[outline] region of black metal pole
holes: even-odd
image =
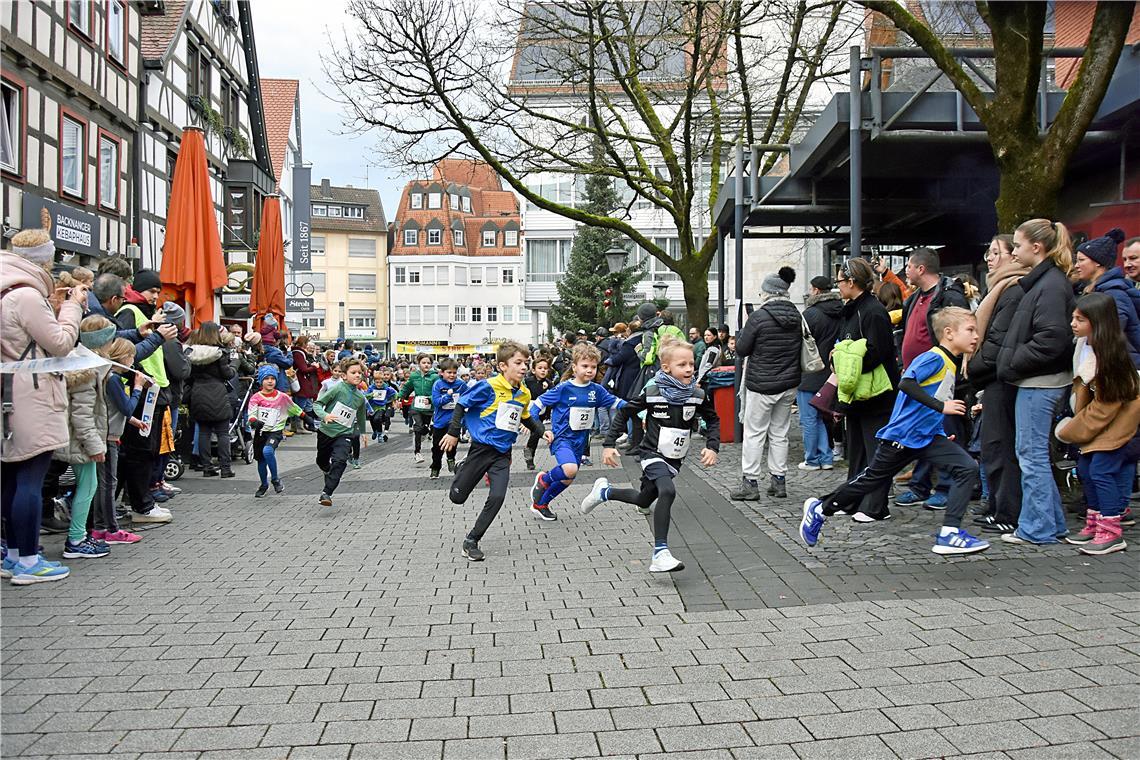
[[[725,265],[725,235],[721,229],[717,226],[717,252],[718,278],[718,318],[717,327],[726,323],[726,299],[725,288],[726,284],[725,280],[726,276]]]
[[[744,322],[743,289],[743,237],[745,210],[743,154],[743,146],[738,143],[736,147],[735,159],[734,194],[734,227],[735,269],[734,273],[737,321],[735,327],[737,334],[742,327]],[[740,396],[738,390],[734,395],[735,442],[742,442],[744,428],[740,422]],[[735,389],[742,388],[742,358],[738,355],[735,362]]]
[[[861,50],[858,44],[850,47],[850,63],[849,84],[850,88],[849,143],[850,159],[849,163],[850,185],[849,189],[850,227],[850,257],[856,257],[861,255],[862,220],[861,175],[862,168],[861,111],[862,102],[861,65]]]

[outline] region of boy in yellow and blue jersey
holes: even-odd
[[[497,515],[504,501],[508,484],[512,449],[522,425],[541,435],[544,431],[542,423],[529,412],[530,394],[523,382],[529,357],[528,348],[509,340],[499,346],[496,357],[499,374],[487,380],[481,380],[461,394],[456,404],[447,433],[440,442],[440,448],[446,452],[454,451],[464,422],[472,439],[467,456],[453,479],[449,497],[454,504],[463,504],[485,474],[488,479],[490,490],[487,500],[474,525],[463,542],[462,553],[469,561],[481,561],[485,556],[477,545]]]
[[[967,452],[947,437],[943,425],[943,415],[965,415],[966,403],[953,397],[962,354],[975,352],[978,340],[975,318],[967,309],[946,306],[933,316],[933,329],[940,340],[938,345],[915,358],[902,376],[894,409],[888,423],[877,432],[878,446],[869,465],[844,486],[821,498],[810,498],[805,501],[800,528],[801,539],[810,547],[816,544],[826,518],[856,506],[865,495],[881,487],[911,462],[921,458],[933,465],[946,467],[953,479],[941,529],[931,551],[941,555],[971,554],[989,548],[988,542],[975,538],[959,527],[978,476],[978,466]]]

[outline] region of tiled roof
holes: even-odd
[[[188,4],[185,0],[167,0],[163,5],[163,13],[159,15],[141,14],[140,42],[141,54],[144,59],[160,59],[165,56],[172,40],[176,35],[182,23]]]
[[[268,146],[274,173],[279,188],[281,182],[290,131],[294,118],[294,112],[299,85],[299,80],[262,78],[260,79]]]
[[[487,190],[502,190],[502,185],[499,177],[489,165],[480,161],[461,159],[443,159],[435,165],[433,172],[433,179],[440,181],[444,180],[460,185]]]
[[[360,219],[311,216],[311,226],[314,231],[363,232],[387,232],[387,224],[379,192],[373,189],[329,186],[327,195],[323,190],[323,185],[311,185],[311,203],[341,203],[365,206],[365,219]]]
[[[1059,1],[1054,4],[1055,45],[1059,47],[1084,47],[1087,42],[1097,4],[1071,1]],[[1066,88],[1071,85],[1076,76],[1081,59],[1074,58],[1056,59],[1055,70],[1055,80],[1059,87]],[[1140,7],[1134,9],[1132,20],[1125,39],[1126,44],[1134,44],[1140,40]]]

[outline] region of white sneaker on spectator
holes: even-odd
[[[137,513],[132,516],[133,522],[144,523],[164,523],[171,522],[173,518],[170,513],[160,513],[157,508],[152,508],[149,512],[141,514]]]

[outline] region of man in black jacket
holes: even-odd
[[[828,428],[824,420],[810,403],[815,394],[822,388],[830,374],[829,357],[837,341],[842,316],[843,302],[838,293],[834,292],[831,280],[824,275],[811,279],[811,289],[803,315],[808,328],[816,343],[820,355],[825,361],[825,368],[816,373],[804,373],[796,395],[805,453],[804,461],[797,466],[802,470],[829,470],[833,468],[834,457]]]
[[[801,379],[800,357],[803,334],[801,314],[788,297],[789,284],[774,273],[763,279],[759,307],[752,312],[737,337],[737,351],[748,360],[744,376],[745,393],[744,434],[742,442],[743,485],[730,495],[737,500],[760,500],[758,483],[764,446],[768,444],[767,466],[770,477],[768,495],[786,499],[786,477],[789,431],[792,405]]]
[[[910,256],[906,268],[907,280],[915,289],[903,305],[901,353],[903,370],[907,368],[914,358],[931,349],[934,345],[932,319],[936,312],[948,306],[969,308],[963,286],[954,279],[940,274],[940,262],[937,253],[928,248],[918,248]],[[896,498],[895,503],[901,506],[926,506],[932,509],[944,509],[947,501],[951,478],[948,472],[938,471],[938,485],[932,485],[933,468],[920,459],[916,464],[908,489]],[[959,443],[965,444],[964,428],[960,417],[947,416],[944,422],[947,434],[956,436]]]

